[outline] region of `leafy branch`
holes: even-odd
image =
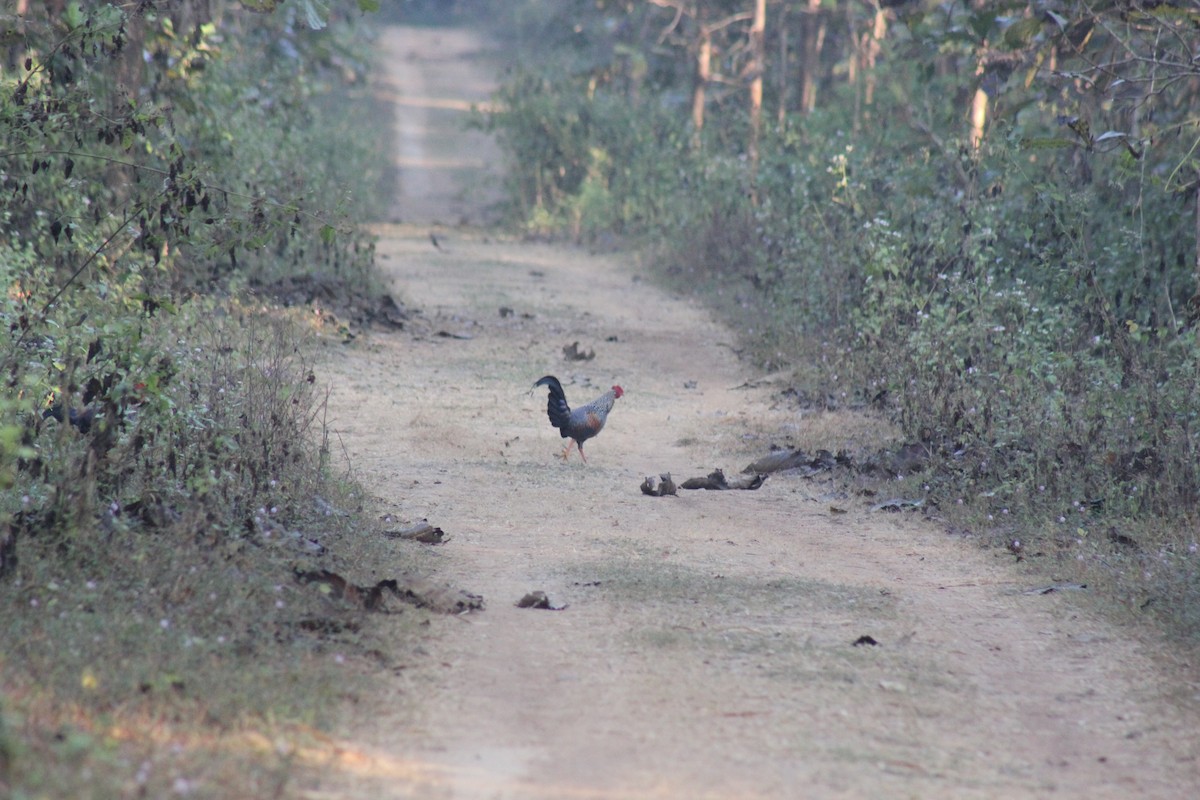
[[[72,150],[52,149],[45,149],[38,151],[13,151],[0,153],[0,158],[8,158],[20,156],[45,156],[58,155],[74,158],[90,159],[166,177],[174,182],[179,174],[179,169],[165,169],[100,154]],[[196,180],[194,187],[249,201],[271,207],[290,214],[295,214],[327,227],[333,227],[327,218],[317,213],[306,211],[297,205],[271,200],[265,196],[248,194],[234,190],[219,184]]]
[[[83,273],[112,243],[127,227],[132,220],[149,209],[153,201],[167,194],[165,189],[160,191],[149,200],[142,203],[132,209],[125,209],[121,220],[100,244],[94,248],[87,257],[47,301],[43,305],[34,319],[38,322],[44,322],[48,317],[48,312],[67,290]],[[33,322],[23,323],[21,333],[15,344],[20,345],[33,328]]]

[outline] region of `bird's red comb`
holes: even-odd
[[[616,398],[623,397],[624,391],[621,386],[617,385],[613,385],[612,390]]]

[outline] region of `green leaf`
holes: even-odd
[[[361,11],[371,13],[380,11],[381,4],[379,0],[358,0],[358,6]]]
[[[334,227],[328,224],[324,224],[320,230],[320,235],[321,239],[325,244],[329,245],[333,244],[336,238],[336,231]]]
[[[1041,19],[1034,17],[1022,19],[1009,26],[1004,33],[1004,44],[1013,49],[1019,49],[1027,46],[1040,31],[1042,24]]]
[[[971,15],[968,20],[968,24],[972,32],[978,40],[984,40],[996,19],[997,15],[996,11],[982,10]]]

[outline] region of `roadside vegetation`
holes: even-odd
[[[293,571],[339,564],[339,546],[352,536],[364,501],[324,423],[323,387],[308,358],[316,338],[340,340],[380,308],[372,241],[354,226],[372,217],[383,159],[362,120],[369,112],[369,41],[359,24],[373,2],[211,4],[58,2],[8,4],[0,22],[0,312],[4,389],[0,398],[0,794],[6,797],[277,796],[285,792],[304,731],[327,722],[354,685],[352,664],[370,647],[370,631],[316,588],[298,585]]]
[[[765,368],[792,370],[797,413],[849,406],[888,416],[922,455],[888,478],[950,524],[977,533],[1054,577],[1082,582],[1139,618],[1154,617],[1182,640],[1200,641],[1200,423],[1198,210],[1200,72],[1193,52],[1200,7],[1197,2],[842,2],[838,0],[649,0],[645,2],[527,2],[496,4],[513,65],[484,124],[496,132],[508,151],[511,213],[530,234],[599,243],[623,239],[642,249],[665,280],[703,294],[744,333],[744,345]],[[819,442],[805,445],[854,448],[859,442]]]

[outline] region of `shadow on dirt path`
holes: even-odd
[[[645,475],[699,476],[718,466],[733,474],[789,432],[803,441],[809,421],[773,405],[770,388],[743,388],[759,376],[734,357],[731,334],[693,304],[652,287],[621,259],[508,240],[467,227],[447,230],[435,249],[424,226],[465,194],[430,171],[410,183],[399,216],[422,225],[381,225],[380,257],[400,296],[426,314],[406,332],[366,336],[328,359],[333,422],[362,480],[402,519],[428,518],[452,537],[437,549],[397,541],[394,564],[373,565],[381,574],[418,561],[440,579],[485,596],[483,612],[433,619],[420,657],[363,702],[351,728],[305,781],[310,797],[518,798],[995,797],[1183,798],[1198,789],[1196,685],[1184,681],[1189,670],[1057,594],[1036,594],[1011,564],[914,517],[873,513],[857,498],[830,499],[834,485],[777,474],[756,491],[683,492],[677,497],[646,497],[637,488]],[[477,51],[470,34],[392,29],[383,37],[401,107],[412,85],[433,105],[458,108],[487,82],[447,69],[447,54]],[[602,434],[588,444],[589,464],[555,458],[563,443],[545,419],[545,394],[529,386],[546,372],[559,375],[572,402],[584,402],[617,382],[626,388]],[[563,611],[519,609],[514,604],[530,590],[544,590]],[[406,141],[401,122],[401,182],[429,143]],[[595,358],[564,362],[562,348],[576,341]],[[849,417],[822,421],[825,431],[844,424],[848,445],[856,423]],[[413,186],[430,200],[424,219]],[[465,146],[443,132],[438,147]],[[865,634],[879,644],[855,646]]]

